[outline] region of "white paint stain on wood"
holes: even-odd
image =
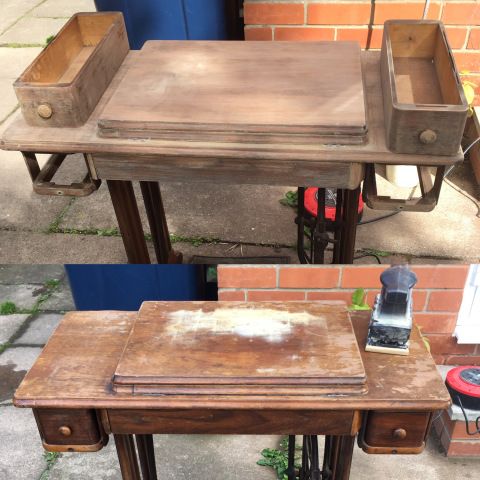
[[[186,333],[208,332],[219,335],[226,334],[238,335],[244,337],[259,337],[271,342],[279,342],[292,332],[294,327],[298,325],[316,325],[326,329],[326,320],[324,316],[315,316],[307,312],[291,312],[272,309],[220,308],[206,313],[200,309],[194,311],[186,310],[178,310],[169,314],[169,323],[166,328],[165,332],[172,337],[180,337]]]

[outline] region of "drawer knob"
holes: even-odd
[[[437,137],[437,134],[432,130],[429,129],[422,131],[419,136],[420,142],[427,145],[432,144],[436,141]]]
[[[396,439],[402,440],[406,438],[407,434],[406,430],[402,428],[398,428],[393,431],[393,437]]]
[[[49,119],[52,116],[53,112],[53,111],[50,105],[46,104],[42,104],[37,107],[37,112],[40,117],[45,119]]]
[[[71,428],[67,426],[60,426],[58,430],[61,435],[66,436],[66,437],[71,436],[72,432]]]

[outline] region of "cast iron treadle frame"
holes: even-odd
[[[298,474],[299,480],[328,480],[330,477],[330,473],[326,470],[324,471],[320,470],[318,443],[318,437],[315,435],[303,435],[302,457],[301,464]],[[288,476],[288,480],[296,480],[297,477],[294,465],[295,447],[295,435],[290,435],[288,443],[288,468],[287,472]]]
[[[313,216],[305,209],[305,191],[306,187],[298,187],[298,215],[295,220],[297,227],[297,253],[301,264],[323,264],[325,260],[325,250],[330,242],[334,245],[333,263],[340,263],[339,244],[341,240],[340,232],[344,224],[342,220],[343,190],[337,190],[335,221],[332,221],[325,218],[326,192],[325,188],[318,188],[317,203],[317,215]],[[305,238],[309,239],[309,252],[306,251]],[[334,239],[330,238],[328,231],[334,231]]]

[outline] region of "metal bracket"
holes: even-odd
[[[36,193],[41,195],[62,196],[72,196],[77,197],[88,196],[99,188],[101,180],[97,179],[94,170],[93,172],[91,166],[86,154],[84,157],[87,168],[87,173],[82,181],[69,184],[55,184],[52,180],[68,154],[52,154],[43,168],[40,168],[35,152],[22,152],[28,171],[32,180],[33,189]]]
[[[416,198],[402,199],[397,199],[386,196],[377,195],[377,187],[375,175],[375,164],[366,164],[365,177],[363,188],[363,198],[368,207],[375,210],[385,210],[398,211],[396,210],[427,212],[432,211],[437,205],[444,176],[445,166],[437,166],[435,177],[433,184],[428,167],[422,166],[417,166],[419,180],[421,192],[421,196]]]

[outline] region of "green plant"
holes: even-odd
[[[358,288],[353,292],[352,297],[352,302],[348,309],[356,311],[363,310],[371,310],[370,306],[366,303],[366,293],[364,289],[362,288]]]
[[[278,480],[288,480],[287,470],[288,468],[288,437],[284,437],[281,441],[278,449],[266,448],[262,450],[261,454],[263,458],[257,461],[257,465],[266,466],[272,468],[275,470]],[[299,460],[296,453],[295,458],[295,468],[298,469],[300,468]],[[296,452],[302,448],[297,446],[295,446]]]
[[[17,307],[14,302],[8,301],[6,301],[1,304],[0,305],[0,314],[3,315],[10,315],[15,313],[18,311]]]
[[[430,353],[431,351],[431,347],[429,339],[425,336],[423,335],[421,327],[417,325],[415,325],[425,346],[428,352]]]
[[[278,201],[283,205],[291,207],[296,209],[298,206],[298,192],[296,191],[288,191],[283,198]]]
[[[56,35],[51,35],[46,38],[45,44],[48,45],[55,39]]]
[[[44,452],[44,453],[43,457],[46,463],[47,464],[45,469],[42,473],[40,477],[40,480],[48,480],[49,478],[49,473],[57,461],[61,456],[61,453],[55,452]]]

